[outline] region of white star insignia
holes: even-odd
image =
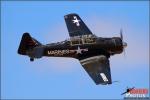
[[[88,48],[84,49],[80,49],[79,45],[77,51],[76,49],[76,54],[82,54],[82,51],[88,51]]]
[[[79,24],[80,20],[78,20],[76,16],[73,16],[74,20],[72,20],[74,24],[75,22],[77,26],[80,26],[80,22]]]
[[[82,54],[82,52],[80,51],[82,51],[78,45],[78,49],[76,51],[77,54]]]

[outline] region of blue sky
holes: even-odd
[[[147,1],[142,2],[112,1],[107,2],[101,1],[87,1],[89,2],[80,1],[76,2],[72,1],[68,2],[68,1],[57,2],[53,1],[49,2],[39,1],[38,2],[34,1],[29,2],[25,1],[20,2],[16,1],[11,2],[3,1],[1,5],[1,95],[3,99],[44,99],[93,99],[122,99],[123,97],[121,93],[125,91],[126,87],[149,88],[149,6]],[[119,36],[119,31],[121,27],[123,29],[124,41],[128,42],[128,47],[126,49],[126,53],[125,58],[123,54],[112,56],[110,59],[110,63],[112,78],[113,81],[120,81],[111,85],[106,86],[102,85],[95,85],[95,84],[83,69],[78,60],[74,59],[64,58],[55,58],[53,57],[49,58],[44,57],[40,59],[35,60],[34,62],[30,62],[28,56],[22,56],[17,54],[17,50],[23,33],[28,32],[35,38],[43,44],[60,41],[67,39],[69,36],[65,23],[63,16],[70,13],[75,13],[79,14],[82,19],[88,26],[95,35],[102,37],[108,37]]]

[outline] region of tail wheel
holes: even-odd
[[[30,61],[33,62],[34,60],[34,58],[30,58]]]

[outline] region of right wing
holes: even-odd
[[[112,84],[111,75],[109,63],[108,57],[107,59],[105,56],[101,55],[100,56],[96,56],[88,58],[81,60],[80,59],[80,63],[81,63],[83,67],[89,75],[97,85],[100,84],[106,85],[107,84]]]
[[[70,37],[78,36],[83,35],[87,35],[92,34],[92,33],[85,24],[80,17],[76,14],[69,14],[64,16],[65,20],[68,30]]]

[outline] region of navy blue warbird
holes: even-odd
[[[64,16],[65,21],[67,26],[70,37],[70,39],[61,42],[53,43],[48,44],[44,45],[39,42],[35,39],[30,36],[29,33],[24,33],[22,37],[18,51],[18,53],[22,55],[26,55],[30,57],[30,61],[34,61],[35,58],[40,58],[44,56],[53,57],[70,57],[78,59],[83,67],[96,84],[101,84],[105,85],[108,84],[112,84],[110,67],[109,60],[110,56],[115,55],[113,54],[118,54],[122,53],[124,49],[127,45],[128,44],[123,41],[122,30],[120,33],[120,37],[116,37],[108,38],[98,37],[91,32],[82,20],[77,14],[69,14]]]

